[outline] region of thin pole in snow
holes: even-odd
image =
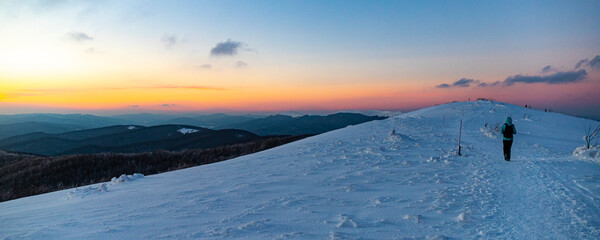
[[[458,151],[458,155],[461,156],[461,147],[460,145],[461,141],[462,125],[462,118],[460,122],[459,137],[459,144]]]

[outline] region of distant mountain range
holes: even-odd
[[[201,149],[227,145],[255,140],[261,136],[286,135],[313,135],[369,121],[382,119],[386,117],[371,116],[355,113],[338,113],[325,116],[307,115],[294,117],[285,115],[259,116],[248,115],[242,116],[234,116],[223,114],[201,115],[183,115],[137,114],[121,115],[109,117],[101,117],[92,115],[70,114],[38,114],[0,115],[0,150],[43,155],[87,154],[104,152],[131,153],[149,152],[161,149],[175,151],[187,149]]]
[[[0,115],[0,125],[15,123],[35,122],[42,123],[48,123],[72,125],[79,126],[87,128],[95,128],[114,125],[125,124],[131,124],[124,120],[111,117],[107,117],[97,116],[89,114],[59,114],[39,113],[34,114],[27,114],[5,115]]]
[[[16,123],[0,124],[0,139],[8,137],[20,135],[34,132],[55,133],[60,133],[78,130],[85,129],[88,128],[80,125],[66,124],[53,123],[43,122],[24,122],[20,123]]]
[[[131,153],[149,152],[162,149],[173,151],[188,149],[201,149],[233,144],[253,140],[259,138],[257,135],[243,130],[228,129],[224,130],[214,130],[185,125],[162,125],[149,127],[129,125],[118,125],[108,127],[53,134],[36,132],[7,138],[0,141],[0,149],[11,151],[43,155],[87,154],[92,153],[108,152]]]
[[[263,118],[250,120],[236,124],[227,125],[230,128],[241,129],[252,132],[259,135],[289,135],[312,134],[318,134],[333,130],[374,120],[379,120],[384,119],[387,117],[370,116],[354,113],[338,113],[325,116],[307,115],[298,117],[294,117],[283,115],[275,115]]]
[[[251,120],[265,117],[266,116],[248,115],[229,115],[221,113],[207,115],[189,114],[173,115],[155,114],[143,113],[141,114],[128,114],[111,116],[114,118],[132,124],[147,126],[163,125],[168,124],[183,124],[212,129],[227,129],[229,125],[236,124]]]
[[[316,134],[368,121],[382,119],[386,117],[372,116],[355,113],[338,113],[325,116],[313,115],[294,116],[282,115],[263,116],[253,115],[229,115],[220,113],[207,115],[189,114],[172,115],[144,113],[140,114],[129,114],[106,117],[78,114],[32,114],[0,115],[0,139],[36,132],[48,133],[53,134],[118,125],[152,126],[165,125],[186,125],[217,130],[222,129],[239,129],[249,131],[258,135],[283,135]],[[1,145],[4,140],[0,140]]]
[[[5,115],[0,115],[0,139],[12,136],[35,132],[54,133],[59,133],[85,129],[96,128],[114,125],[127,124],[131,124],[124,120],[108,117],[104,117],[86,114],[47,114],[41,113],[39,114],[27,114]]]

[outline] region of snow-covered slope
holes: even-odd
[[[481,101],[446,104],[334,131],[258,153],[219,163],[145,177],[137,176],[82,188],[67,190],[0,203],[0,238],[65,239],[388,239],[472,239],[597,239],[600,235],[600,166],[597,161],[579,159],[572,156],[576,147],[583,145],[584,128],[597,122],[554,113],[545,113],[508,104]],[[501,137],[492,128],[504,122],[506,116],[512,116],[518,132],[513,147],[513,162],[504,162],[502,155]],[[456,155],[460,120],[463,119],[463,156]]]

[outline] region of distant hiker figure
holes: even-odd
[[[512,123],[512,119],[511,117],[507,117],[506,122],[502,127],[501,132],[503,136],[503,147],[504,157],[506,161],[510,161],[511,155],[511,148],[513,141],[513,135],[517,133],[515,127]]]

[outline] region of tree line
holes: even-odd
[[[300,135],[296,136],[267,136],[248,142],[206,149],[194,149],[178,151],[172,151],[160,150],[152,152],[132,154],[110,153],[88,154],[48,157],[4,152],[0,154],[0,201],[7,201],[13,199],[55,191],[102,182],[108,181],[113,177],[123,174],[141,173],[145,175],[149,175],[218,162],[268,149],[304,138],[311,135]]]

